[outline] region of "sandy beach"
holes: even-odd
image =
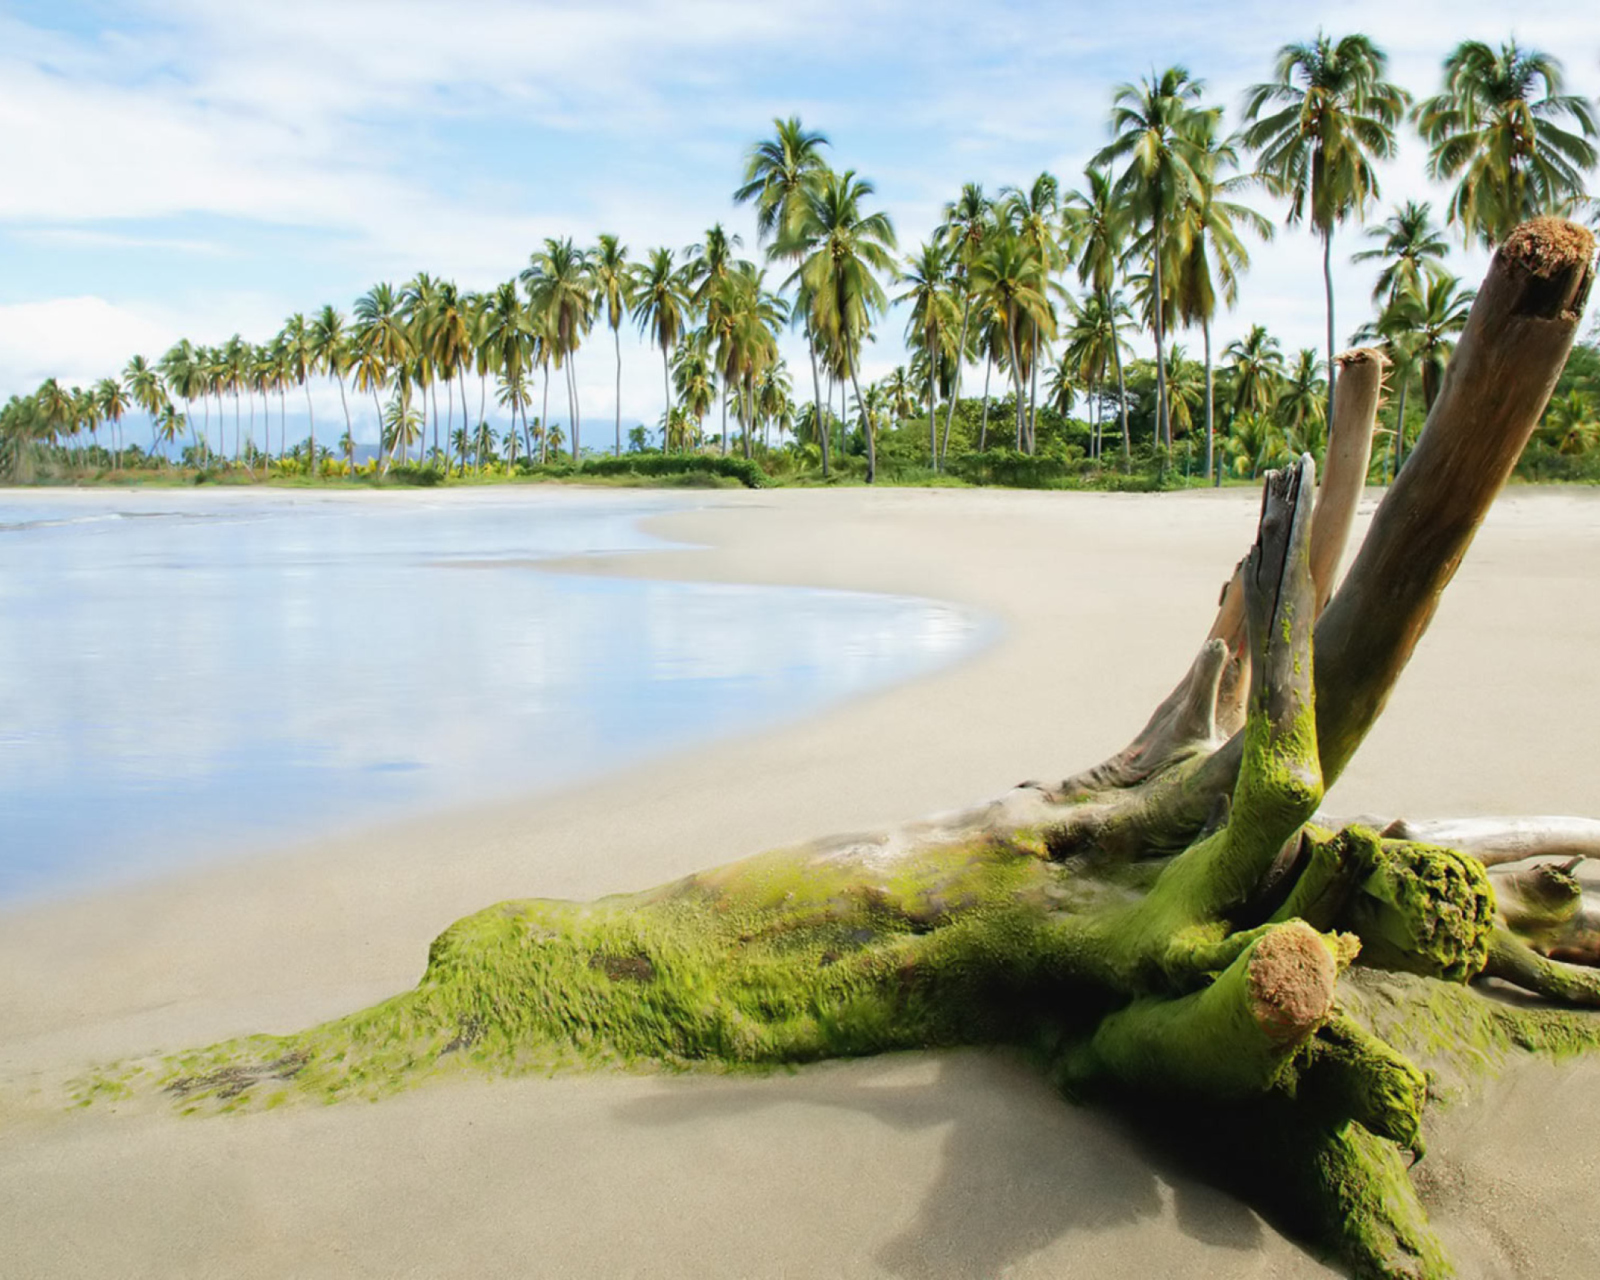
[[[999,621],[999,639],[953,667],[767,733],[726,742],[545,798],[497,804],[225,862],[114,893],[0,914],[0,1276],[1137,1276],[1296,1277],[1334,1274],[1238,1202],[1183,1175],[1104,1115],[1071,1107],[1003,1053],[909,1054],[750,1079],[613,1073],[428,1085],[385,1101],[183,1120],[157,1102],[63,1110],[61,1082],[91,1063],[262,1031],[289,1031],[371,1003],[417,981],[430,939],[457,917],[510,897],[584,898],[647,886],[788,841],[940,811],[1097,761],[1124,743],[1186,668],[1255,525],[1258,495],[1242,490],[1160,496],[858,489],[709,493],[699,509],[654,519],[649,529],[697,548],[585,560],[557,571],[823,586],[953,600]],[[1324,805],[1333,814],[1600,813],[1594,770],[1600,725],[1600,493],[1512,488],[1497,503],[1378,727]],[[1533,1064],[1494,1084],[1473,1108],[1436,1114],[1423,1186],[1438,1229],[1468,1276],[1581,1275],[1600,1248],[1594,1192],[1600,1147],[1600,1067]]]

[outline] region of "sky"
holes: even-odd
[[[1278,47],[1316,35],[1366,32],[1390,55],[1390,76],[1420,97],[1437,91],[1442,60],[1459,39],[1517,40],[1563,60],[1569,92],[1600,96],[1600,7],[1575,2],[1494,4],[1473,0],[1329,3],[1090,3],[816,0],[786,6],[737,0],[593,0],[527,4],[512,0],[0,0],[0,400],[53,376],[77,383],[118,372],[134,352],[154,357],[181,336],[212,345],[236,332],[257,343],[273,336],[288,315],[332,303],[343,311],[377,280],[402,283],[421,269],[479,290],[516,275],[545,237],[618,233],[636,257],[661,244],[681,251],[718,220],[759,255],[751,212],[731,203],[747,149],[789,114],[829,136],[831,163],[870,178],[907,254],[926,238],[964,182],[1025,186],[1047,169],[1069,190],[1106,139],[1113,89],[1176,63],[1188,68],[1235,125],[1245,87],[1268,77]],[[1323,344],[1320,244],[1263,192],[1245,197],[1280,225],[1272,243],[1256,246],[1237,308],[1215,324],[1215,348],[1265,323],[1288,351]],[[621,339],[623,427],[661,417],[661,357],[626,328]],[[613,418],[612,337],[597,328],[576,358],[586,441]],[[1426,148],[1407,127],[1369,222],[1405,198],[1432,199],[1441,214],[1448,192],[1425,177]],[[1347,261],[1362,241],[1353,228],[1335,238],[1337,325],[1342,340],[1368,317],[1373,269]],[[861,372],[874,379],[905,360],[905,307],[880,319]],[[377,438],[371,402],[351,405],[358,441]],[[1473,282],[1488,260],[1458,247],[1451,267]],[[784,344],[800,391],[808,387],[802,342]],[[314,388],[318,416],[340,413],[336,387]],[[557,379],[551,418],[566,416]],[[1199,334],[1176,337],[1198,355]]]

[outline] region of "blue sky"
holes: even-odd
[[[1570,91],[1600,95],[1600,10],[1576,3],[1277,4],[916,3],[834,0],[779,6],[724,0],[595,0],[579,4],[406,0],[130,0],[42,3],[0,3],[0,397],[51,376],[79,381],[117,370],[135,350],[154,355],[178,337],[267,339],[292,311],[349,303],[377,279],[401,282],[421,268],[478,289],[515,275],[544,236],[618,232],[637,255],[659,243],[682,249],[720,219],[756,250],[751,217],[730,203],[744,151],[780,115],[797,114],[833,139],[833,162],[871,177],[909,252],[965,181],[1024,185],[1045,168],[1071,186],[1105,137],[1112,88],[1174,62],[1186,65],[1235,116],[1244,86],[1267,77],[1276,48],[1316,32],[1367,31],[1391,54],[1391,75],[1419,96],[1436,90],[1441,59],[1459,38],[1517,39],[1563,58]],[[1270,324],[1288,349],[1321,343],[1319,246],[1301,229],[1285,229],[1257,251],[1238,309],[1217,324],[1217,348],[1254,322]],[[659,364],[629,333],[623,339],[625,421],[659,417]],[[587,425],[611,417],[610,335],[597,334],[577,359]],[[1424,178],[1424,148],[1409,131],[1383,179],[1383,202],[1445,196]],[[1353,231],[1335,242],[1340,335],[1365,320],[1371,273],[1343,261],[1359,242]],[[876,377],[904,358],[902,313],[882,320],[863,372]],[[371,406],[355,406],[358,438],[372,439]],[[1460,252],[1455,269],[1475,278],[1485,258]],[[337,390],[318,388],[318,407],[336,413]],[[1282,212],[1265,197],[1250,198],[1278,222]]]

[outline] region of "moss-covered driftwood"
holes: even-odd
[[[1429,1094],[1518,1048],[1560,1054],[1600,1044],[1600,1014],[1566,1006],[1600,1006],[1596,959],[1594,914],[1567,867],[1525,861],[1536,854],[1581,857],[1600,848],[1600,825],[1577,820],[1335,826],[1317,816],[1324,790],[1359,748],[1540,414],[1570,345],[1592,276],[1593,238],[1574,225],[1544,219],[1522,227],[1498,251],[1422,438],[1379,511],[1347,578],[1333,589],[1367,464],[1384,360],[1370,350],[1347,355],[1321,494],[1309,457],[1267,479],[1257,540],[1225,591],[1217,621],[1189,672],[1131,745],[1107,763],[1056,783],[1026,783],[986,806],[881,832],[771,852],[647,892],[585,903],[506,902],[456,923],[435,941],[416,990],[303,1034],[238,1041],[171,1060],[162,1085],[186,1107],[267,1105],[298,1093],[359,1096],[472,1062],[510,1068],[599,1060],[766,1065],[913,1047],[1004,1042],[1029,1046],[1069,1093],[1160,1116],[1163,1129],[1210,1153],[1209,1169],[1365,1276],[1441,1276],[1450,1270],[1409,1181]],[[1542,998],[1507,1002],[1471,985],[1493,976]]]

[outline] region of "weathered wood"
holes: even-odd
[[[1541,417],[1570,350],[1593,277],[1595,237],[1581,226],[1543,217],[1520,226],[1496,252],[1417,445],[1380,507],[1351,569],[1318,623],[1316,664],[1320,753],[1329,782],[1338,777],[1379,715],[1480,524]]]

